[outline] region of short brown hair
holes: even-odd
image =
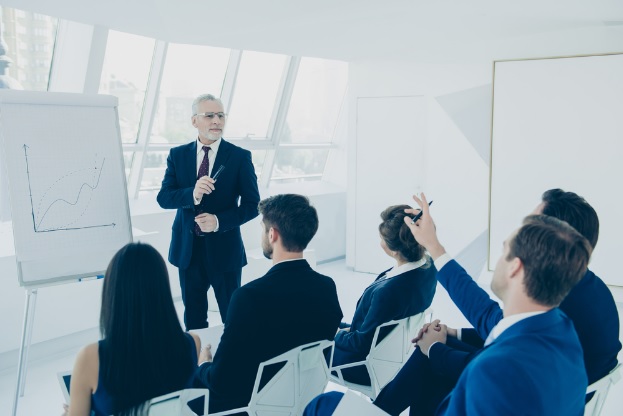
[[[309,199],[304,196],[296,194],[279,194],[260,201],[258,208],[263,217],[263,222],[267,228],[273,227],[277,229],[282,239],[283,247],[290,252],[302,252],[314,236],[318,228],[318,218],[316,209],[310,203]]]
[[[506,260],[511,260],[516,257],[521,260],[524,268],[524,282],[527,295],[541,305],[553,307],[558,306],[569,292],[581,279],[585,273],[592,252],[592,248],[588,240],[566,222],[557,219],[546,215],[532,215],[525,218],[522,226],[509,244],[509,253]]]

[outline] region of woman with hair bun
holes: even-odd
[[[380,244],[385,253],[396,261],[395,266],[381,273],[370,286],[366,288],[358,301],[351,324],[342,323],[335,337],[335,346],[333,365],[340,365],[364,360],[369,352],[376,329],[379,325],[394,320],[399,320],[422,312],[431,305],[436,287],[436,270],[432,261],[426,253],[424,248],[417,243],[404,221],[405,209],[411,209],[408,205],[389,206],[381,214],[382,221],[379,226]],[[344,379],[359,384],[370,385],[370,380],[365,368],[343,369]],[[379,340],[387,334],[381,333]]]

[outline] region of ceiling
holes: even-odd
[[[587,42],[593,45],[590,52],[620,52],[623,37],[623,0],[428,0],[316,0],[312,1],[292,0],[99,0],[0,0],[2,5],[34,11],[78,22],[92,24],[169,41],[345,60],[349,61],[406,59],[425,62],[440,62],[456,60],[504,59],[513,57],[542,56],[556,46],[560,54],[581,53]],[[574,41],[568,41],[572,32]]]

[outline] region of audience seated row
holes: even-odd
[[[266,275],[236,290],[229,305],[223,335],[213,358],[209,344],[200,351],[199,338],[183,332],[174,308],[164,259],[150,246],[138,243],[129,244],[116,254],[107,270],[102,297],[101,325],[102,340],[79,351],[72,377],[70,415],[136,414],[150,398],[189,387],[210,389],[210,414],[248,405],[259,364],[299,346],[319,340],[335,340],[334,365],[363,360],[369,351],[376,328],[386,322],[422,313],[432,302],[437,279],[475,328],[455,330],[436,321],[423,327],[415,341],[419,346],[392,382],[377,397],[374,404],[390,414],[398,414],[411,405],[411,414],[441,414],[581,414],[587,384],[604,376],[617,365],[616,356],[621,347],[618,337],[618,314],[608,287],[586,267],[598,235],[598,219],[591,206],[575,194],[554,189],[545,193],[541,204],[505,242],[505,255],[499,260],[492,284],[493,291],[505,304],[504,310],[484,292],[446,252],[439,243],[425,198],[414,197],[424,215],[414,224],[409,217],[421,211],[403,205],[388,207],[382,214],[379,229],[382,248],[397,264],[379,275],[360,297],[351,324],[343,323],[334,281],[312,270],[301,254],[318,229],[318,215],[306,197],[291,194],[274,196],[260,202],[259,210],[263,217],[262,249],[274,264]],[[305,414],[331,414],[341,395],[319,396]],[[368,373],[352,371],[344,377],[361,384],[369,383]],[[264,371],[267,383],[272,373]],[[599,330],[600,337],[589,336]]]
[[[578,414],[583,412],[584,392],[577,379],[571,384],[572,367],[560,372],[565,367],[555,359],[574,350],[575,339],[551,340],[552,332],[562,330],[561,324],[551,328],[550,339],[544,336],[539,340],[550,348],[540,353],[533,346],[527,355],[509,348],[502,354],[501,341],[496,347],[497,358],[492,352],[491,338],[502,338],[500,333],[517,331],[519,324],[513,322],[519,315],[515,303],[506,302],[504,311],[481,290],[445,252],[433,232],[427,234],[422,230],[427,224],[417,223],[411,228],[417,239],[429,249],[439,270],[438,278],[453,300],[475,327],[458,331],[436,322],[423,328],[417,339],[418,348],[395,378],[376,398],[375,404],[390,414],[399,414],[411,405],[411,414],[525,414]],[[617,355],[620,350],[618,314],[611,293],[601,279],[584,267],[580,281],[558,303],[541,297],[560,289],[561,271],[573,264],[576,256],[560,257],[565,253],[554,246],[547,245],[531,250],[516,250],[520,243],[515,233],[504,244],[514,250],[498,261],[492,284],[493,291],[504,301],[509,289],[499,277],[510,270],[511,261],[516,261],[524,275],[541,273],[541,279],[525,283],[524,290],[532,299],[536,310],[547,308],[570,320],[581,345],[585,376],[590,384],[607,375],[617,364]],[[599,225],[597,214],[585,200],[574,193],[555,189],[543,193],[542,201],[532,214],[542,214],[567,221],[585,237],[591,253],[598,239]],[[339,393],[319,398],[309,408],[307,414],[330,414],[339,400]],[[551,360],[537,366],[538,356],[550,356]],[[504,370],[501,359],[506,366],[516,363],[516,368]],[[426,207],[426,222],[433,224]],[[552,268],[552,261],[557,258],[559,264]],[[520,346],[526,338],[514,340]],[[536,316],[522,321],[537,321]],[[533,378],[540,373],[541,381]],[[559,309],[550,308],[559,304]],[[440,253],[433,255],[433,249]]]

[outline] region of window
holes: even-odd
[[[57,26],[57,19],[46,16],[7,7],[0,7],[0,14],[2,21],[2,29],[7,48],[6,54],[13,62],[8,68],[7,75],[20,82],[22,87],[26,90],[46,91],[47,90]]]
[[[278,55],[246,51],[241,54],[242,56],[236,79],[235,88],[226,129],[225,136],[231,138],[240,138],[263,139],[267,137],[269,125],[274,111],[275,104],[287,57],[283,55]]]
[[[220,96],[231,50],[205,46],[169,44],[159,95],[156,115],[152,128],[151,143],[184,143],[196,139],[196,132],[191,123],[191,108],[192,102],[196,96],[206,93],[210,93],[216,96]]]
[[[346,93],[348,78],[348,65],[344,62],[302,57],[294,86],[285,125],[281,131],[276,152],[273,171],[270,180],[275,183],[321,180],[325,167]]]
[[[347,88],[348,74],[348,63],[314,58],[302,58],[299,69],[288,112],[285,128],[280,143],[328,143],[332,142],[335,129]]]
[[[144,105],[145,93],[147,87],[154,48],[155,40],[135,35],[113,31],[109,31],[107,46],[99,89],[99,93],[113,95],[119,98],[119,121],[122,140],[125,143],[136,143],[138,131]]]
[[[321,179],[329,152],[329,148],[321,149],[299,149],[281,148],[277,151],[274,169],[272,174],[271,181],[280,183],[308,181]]]

